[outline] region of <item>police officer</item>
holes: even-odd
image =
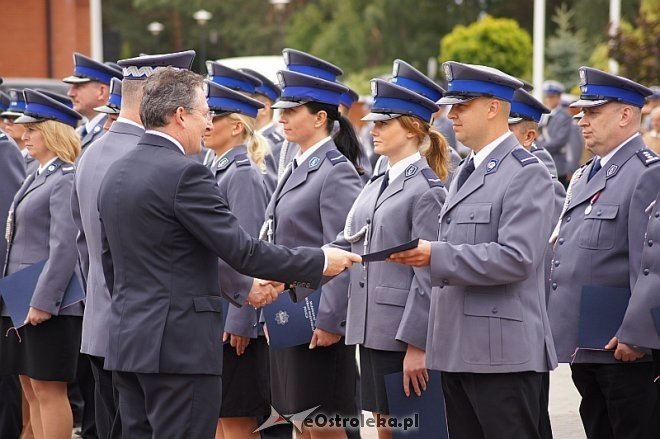
[[[71,199],[72,216],[79,232],[77,241],[80,263],[86,283],[86,300],[82,334],[81,353],[89,358],[95,383],[95,399],[97,403],[95,421],[100,439],[121,437],[121,425],[111,373],[103,368],[107,355],[109,334],[107,327],[110,316],[110,296],[102,268],[101,226],[98,209],[98,194],[101,183],[109,167],[118,159],[135,148],[144,131],[139,112],[143,94],[142,89],[145,80],[157,69],[167,66],[174,66],[181,69],[189,69],[194,59],[194,50],[179,53],[149,56],[120,60],[123,70],[122,100],[119,115],[106,135],[99,140],[80,160],[76,174]]]
[[[550,111],[549,115],[543,118],[540,124],[540,135],[536,141],[538,145],[546,149],[551,154],[556,165],[559,180],[564,184],[569,183],[566,177],[567,163],[567,148],[571,134],[572,120],[570,116],[561,106],[561,95],[564,91],[563,85],[556,81],[551,80],[543,82],[544,103]]]
[[[653,387],[653,371],[649,356],[632,346],[618,341],[614,333],[595,332],[594,325],[604,318],[609,325],[617,325],[615,314],[623,312],[613,299],[621,296],[627,299],[638,278],[648,214],[644,212],[654,199],[660,184],[660,159],[645,147],[639,134],[642,105],[650,90],[630,80],[587,67],[581,67],[579,71],[581,93],[580,100],[571,105],[584,109],[580,122],[586,146],[596,157],[574,174],[559,228],[551,277],[552,287],[548,309],[559,362],[571,362],[573,380],[582,397],[580,412],[588,438],[636,438],[657,437],[657,431],[650,435],[649,422],[658,414],[653,412],[657,396]],[[602,303],[608,310],[607,316],[588,314],[594,302]],[[607,339],[602,346],[587,345],[585,339],[594,337]]]
[[[108,100],[105,105],[99,107],[95,107],[94,110],[100,113],[105,113],[107,116],[106,120],[103,126],[104,131],[108,131],[115,120],[116,121],[119,116],[121,107],[122,91],[121,87],[122,85],[122,81],[116,78],[112,78]]]
[[[81,155],[85,152],[87,147],[95,140],[104,134],[103,126],[106,118],[105,114],[96,112],[94,108],[104,105],[107,101],[110,91],[110,85],[112,77],[121,79],[122,72],[113,67],[99,62],[79,53],[73,53],[74,71],[72,75],[64,78],[63,82],[70,84],[68,95],[72,99],[75,110],[84,116],[84,122],[77,130],[81,140]]]
[[[3,91],[0,91],[0,114],[3,112],[7,111],[11,102],[11,99],[9,95]],[[4,118],[0,118],[0,130],[1,130],[5,131],[6,125]]]
[[[4,119],[6,127],[6,134],[14,140],[18,147],[25,161],[26,175],[34,173],[38,167],[38,162],[30,155],[25,147],[25,143],[22,138],[25,128],[22,124],[15,124],[14,120],[23,115],[26,105],[23,90],[9,89],[10,103],[8,109],[0,113],[0,117]]]
[[[356,200],[348,215],[344,229],[333,245],[360,253],[371,253],[395,246],[414,238],[431,239],[435,237],[437,225],[431,218],[437,218],[447,193],[438,176],[447,176],[449,164],[449,149],[441,135],[430,128],[430,120],[437,107],[434,102],[398,85],[376,79],[371,82],[374,105],[371,112],[363,120],[374,121],[373,135],[375,152],[388,159],[388,170],[380,175],[373,177]],[[374,261],[350,271],[350,292],[346,325],[346,344],[360,346],[361,395],[361,408],[377,415],[390,415],[384,375],[404,371],[403,389],[407,396],[413,393],[420,395],[426,389],[428,374],[425,365],[425,355],[431,285],[428,268],[417,270],[407,266]],[[392,434],[387,427],[378,427],[379,434]],[[430,145],[422,151],[422,146],[427,139]]]
[[[420,241],[418,248],[392,256],[391,260],[417,266],[430,266],[432,292],[426,352],[428,368],[441,370],[450,437],[454,439],[497,438],[537,438],[543,373],[557,366],[545,309],[543,285],[543,261],[551,228],[547,207],[553,204],[553,193],[550,175],[536,157],[521,147],[508,128],[510,104],[515,90],[522,86],[522,82],[495,69],[449,61],[443,64],[449,91],[438,103],[453,106],[447,116],[452,120],[457,139],[473,151],[458,169],[441,212],[438,242]]]

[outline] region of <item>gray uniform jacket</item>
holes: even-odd
[[[371,262],[364,266],[356,265],[351,269],[345,343],[362,345],[369,348],[390,351],[405,351],[409,344],[425,350],[430,304],[431,285],[429,269],[384,262]],[[437,218],[446,196],[446,191],[437,176],[429,167],[425,159],[421,158],[390,183],[379,197],[383,176],[374,177],[365,187],[353,206],[345,228],[332,245],[360,254],[380,251],[409,241],[416,238],[432,240],[437,236]],[[347,241],[345,234],[354,242]],[[360,232],[360,236],[351,236]]]
[[[528,371],[547,372],[556,366],[556,358],[545,307],[543,275],[543,262],[552,225],[546,208],[554,203],[551,178],[545,167],[520,145],[511,133],[493,151],[457,191],[457,178],[452,183],[441,212],[438,242],[431,242],[431,280],[433,287],[427,344],[427,368],[451,372],[498,373]]]
[[[571,116],[563,108],[557,108],[547,116],[547,121],[539,128],[541,135],[536,141],[538,145],[546,149],[551,155],[556,165],[558,176],[562,176],[566,175],[567,169],[567,148],[570,139],[573,123]]]
[[[82,316],[82,304],[78,303],[59,311],[63,296],[77,264],[77,255],[75,245],[75,227],[71,219],[70,200],[74,174],[74,166],[58,159],[37,176],[33,173],[27,178],[15,196],[9,216],[8,227],[11,238],[8,243],[9,250],[4,274],[11,274],[43,260],[48,260],[38,280],[30,305],[53,315],[65,315]],[[3,308],[2,315],[7,315]]]
[[[278,179],[278,172],[280,152],[285,138],[278,132],[274,124],[273,124],[261,133],[269,141],[270,147],[270,153],[266,158],[267,174],[264,178],[267,188],[269,197],[274,192]]]
[[[78,230],[77,244],[81,268],[86,285],[86,299],[83,323],[81,353],[105,358],[108,344],[108,322],[110,314],[110,297],[103,273],[102,263],[101,232],[97,200],[101,182],[111,164],[136,146],[145,129],[119,121],[115,121],[106,135],[99,140],[80,160],[76,171],[71,200],[71,209],[74,222]]]
[[[25,162],[15,142],[0,130],[0,224],[5,225],[7,221],[7,216],[12,202],[16,193],[25,179]],[[4,264],[7,251],[7,243],[3,235],[0,239],[0,267],[4,267]],[[3,227],[2,231],[5,231]]]
[[[248,157],[246,146],[242,145],[234,148],[227,152],[211,170],[215,176],[221,195],[243,229],[252,236],[257,238],[262,224],[268,200],[264,181],[262,176],[256,168],[252,166]],[[258,334],[258,313],[252,306],[235,307],[230,305],[226,318],[225,331],[232,334],[256,338]],[[219,258],[219,277],[220,285],[226,285],[238,290],[223,291],[224,296],[241,297],[240,291],[249,291],[253,282],[253,278],[239,273],[233,269],[223,260]]]
[[[449,146],[450,154],[450,162],[448,167],[449,171],[446,179],[441,181],[445,187],[449,187],[450,184],[453,178],[456,174],[456,170],[457,170],[462,161],[461,157],[455,149]],[[387,168],[388,162],[388,158],[385,156],[379,156],[375,165],[373,169],[373,176],[378,175],[384,173]]]
[[[361,181],[354,167],[337,149],[333,141],[329,141],[323,145],[308,159],[291,172],[292,166],[288,167],[271,199],[266,212],[267,220],[272,219],[272,227],[274,242],[291,247],[300,245],[311,246],[320,246],[333,242],[344,227],[346,217],[361,188]],[[343,273],[323,285],[316,324],[319,328],[332,333],[344,335],[348,296],[349,273]],[[312,293],[313,289],[298,286],[291,294],[292,299],[299,300]],[[277,300],[289,300],[289,297],[281,297]]]
[[[92,127],[89,131],[86,131],[84,124],[76,129],[76,130],[81,137],[81,151],[77,161],[79,161],[82,156],[86,151],[88,146],[101,137],[106,133],[103,129],[104,124],[107,119],[107,115],[105,115],[99,119],[99,122]]]
[[[641,261],[641,269],[634,287],[623,322],[617,335],[621,342],[647,348],[660,349],[660,332],[657,328],[660,324],[656,319],[660,319],[660,244],[660,196],[659,192],[650,214],[649,222],[647,227]],[[655,313],[655,320],[652,313]]]
[[[580,350],[572,357],[578,347],[581,293],[584,286],[627,288],[632,290],[638,278],[648,216],[644,211],[654,199],[660,185],[660,159],[651,151],[645,148],[641,136],[637,135],[623,146],[588,183],[587,178],[594,161],[589,163],[580,177],[573,185],[571,198],[562,220],[555,248],[555,256],[551,278],[552,285],[548,310],[559,361],[564,362],[615,362],[612,352]]]
[[[141,373],[194,374],[222,374],[222,315],[223,301],[218,283],[218,256],[242,274],[288,283],[305,283],[315,287],[320,284],[324,261],[323,252],[319,249],[301,248],[292,250],[262,242],[242,230],[221,196],[215,179],[208,168],[183,155],[177,146],[167,139],[151,133],[145,133],[136,147],[112,164],[105,175],[99,191],[99,212],[102,224],[103,270],[112,299],[108,330],[110,335],[105,364],[105,369]],[[249,291],[243,291],[239,300],[225,296],[242,306]]]

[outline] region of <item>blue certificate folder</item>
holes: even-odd
[[[411,394],[408,398],[403,391],[403,372],[384,375],[387,396],[390,413],[390,417],[397,419],[398,426],[393,429],[393,438],[438,439],[448,439],[448,430],[446,420],[444,399],[440,372],[429,370],[429,380],[427,384],[427,390],[422,392],[421,397],[416,395],[411,385],[410,389]],[[405,430],[406,423],[413,425]]]
[[[0,279],[0,294],[10,315],[12,322],[16,328],[22,327],[29,311],[30,303],[40,275],[45,265],[46,261],[44,260],[12,274]],[[74,273],[71,279],[64,294],[60,307],[61,310],[85,299],[83,288],[78,278]]]
[[[288,295],[284,294],[280,295],[276,301],[264,307],[264,316],[269,336],[269,345],[271,349],[280,349],[304,344],[308,344],[311,340],[313,332],[316,327],[316,317],[319,306],[321,294],[321,289],[315,291],[303,300],[293,303]]]
[[[580,314],[578,338],[578,348],[587,349],[603,350],[605,345],[616,335],[622,323],[631,294],[629,289],[586,285],[582,289],[580,308]]]

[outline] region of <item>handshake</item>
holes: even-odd
[[[247,303],[255,308],[260,308],[273,302],[284,291],[285,287],[284,283],[273,281],[254,279],[252,287],[248,295]],[[323,251],[325,255],[326,262],[325,269],[323,273],[324,276],[336,276],[354,264],[361,262],[361,257],[356,254],[332,247],[324,247]]]

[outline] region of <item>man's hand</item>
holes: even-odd
[[[431,254],[431,245],[429,241],[422,240],[420,239],[417,247],[413,249],[392,254],[386,261],[417,267],[425,267],[430,264]]]
[[[327,266],[323,274],[326,276],[336,276],[346,269],[351,267],[354,263],[361,263],[361,258],[359,255],[336,248],[332,247],[324,247],[323,249],[327,262]]]
[[[248,295],[247,302],[255,308],[259,308],[269,304],[276,300],[281,290],[276,289],[269,281],[265,281],[255,278],[251,289]]]
[[[403,388],[406,396],[410,396],[410,382],[416,395],[421,396],[422,391],[426,390],[429,377],[428,372],[425,366],[425,351],[409,344],[407,350],[403,364]]]
[[[317,327],[314,331],[309,347],[309,349],[313,349],[317,347],[325,347],[330,346],[336,343],[341,339],[341,335],[328,332],[323,330]]]
[[[619,343],[617,337],[613,337],[604,348],[608,350],[616,349],[614,353],[614,356],[616,360],[627,362],[634,361],[641,359],[645,354],[645,353],[638,350],[629,345],[623,343]]]
[[[241,356],[244,352],[250,341],[250,337],[241,336],[224,332],[223,337],[223,342],[226,342],[229,338],[230,345],[236,349],[237,356]]]
[[[24,324],[30,324],[36,326],[50,319],[51,318],[51,314],[33,307],[29,307],[29,311]]]

